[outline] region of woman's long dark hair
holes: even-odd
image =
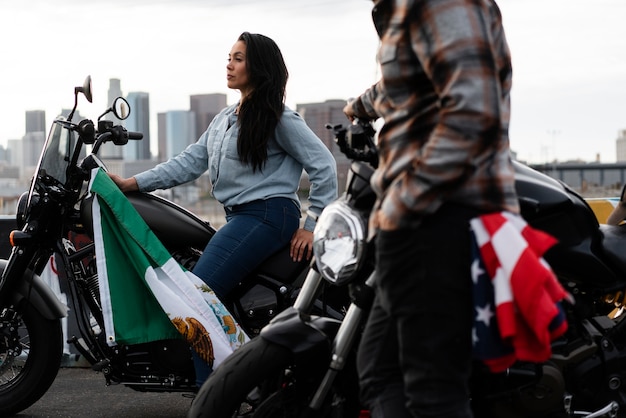
[[[281,51],[273,40],[263,35],[243,32],[238,39],[246,44],[246,69],[251,88],[249,95],[242,102],[238,116],[239,131],[237,148],[241,162],[252,165],[253,170],[262,169],[267,159],[267,144],[281,118],[284,108],[285,92],[288,76],[288,72]]]

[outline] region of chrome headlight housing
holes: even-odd
[[[328,281],[337,285],[341,285],[352,279],[363,263],[365,258],[366,240],[366,225],[362,215],[342,201],[335,201],[327,206],[319,217],[314,231],[313,248],[317,267],[321,275]]]

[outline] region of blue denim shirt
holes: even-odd
[[[146,192],[158,189],[165,189],[191,181],[208,171],[214,197],[224,205],[228,207],[246,203],[256,200],[277,197],[291,198],[299,208],[299,200],[296,194],[303,169],[308,173],[311,185],[309,196],[309,210],[319,215],[325,206],[337,197],[337,183],[336,162],[328,149],[306,124],[299,114],[286,107],[276,129],[268,144],[268,158],[262,170],[253,171],[251,167],[240,162],[237,150],[238,126],[235,111],[238,104],[226,108],[216,116],[196,143],[189,145],[183,152],[167,161],[135,176],[140,191]],[[312,231],[316,222],[308,216],[303,227]]]

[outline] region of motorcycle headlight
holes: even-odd
[[[335,201],[327,206],[319,217],[314,231],[313,248],[317,266],[320,273],[326,280],[337,285],[341,285],[350,280],[363,263],[365,256],[366,225],[360,214],[343,202]]]

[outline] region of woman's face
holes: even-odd
[[[247,71],[246,58],[246,44],[242,41],[237,41],[233,46],[228,56],[227,73],[227,86],[232,89],[240,90],[241,94],[245,97],[251,88]]]

